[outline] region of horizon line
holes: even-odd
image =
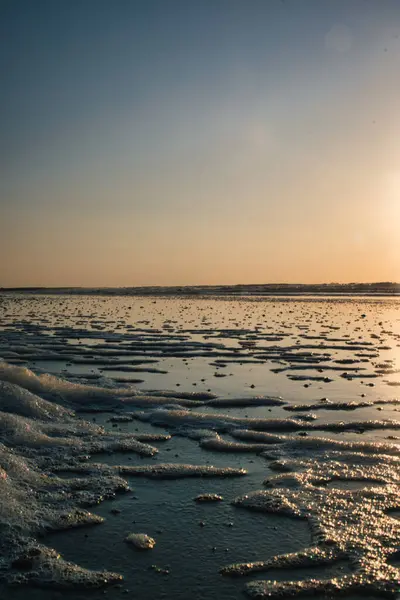
[[[257,287],[323,287],[335,286],[338,287],[363,286],[400,286],[400,282],[392,281],[377,281],[367,282],[363,281],[341,282],[330,282],[309,283],[297,282],[259,283],[234,283],[212,284],[156,284],[134,285],[123,285],[119,286],[111,285],[92,285],[88,286],[78,285],[42,285],[0,286],[0,291],[25,290],[44,290],[51,289],[55,290],[78,289],[82,290],[105,289],[124,289],[185,288],[217,288],[240,287],[248,288]]]

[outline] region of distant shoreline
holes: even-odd
[[[0,288],[0,294],[6,294],[10,293],[32,295],[36,294],[51,295],[88,295],[111,296],[175,296],[192,297],[225,296],[249,297],[256,296],[362,296],[400,296],[400,284],[389,282],[377,282],[375,283],[325,284],[253,284],[194,286],[151,286],[129,287],[10,287]]]

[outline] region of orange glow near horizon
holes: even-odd
[[[225,13],[222,3],[190,3],[179,19],[171,19],[169,3],[159,3],[158,19],[135,3],[124,3],[120,13],[111,2],[85,34],[75,27],[77,15],[66,10],[58,45],[53,48],[55,37],[41,11],[16,14],[10,26],[22,43],[2,42],[17,73],[6,85],[12,101],[2,107],[4,159],[0,164],[0,286],[110,286],[177,285],[294,282],[306,283],[400,281],[400,121],[398,117],[400,36],[400,5],[394,0],[339,3],[296,2],[261,2],[250,0]],[[18,37],[22,21],[38,35]],[[90,24],[89,4],[76,5]],[[84,61],[72,41],[85,50]]]

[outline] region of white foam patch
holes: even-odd
[[[400,507],[399,489],[400,483],[400,446],[384,444],[354,444],[318,439],[310,440],[304,439],[298,440],[288,435],[276,448],[276,453],[282,457],[281,469],[292,473],[273,476],[266,481],[269,490],[252,492],[236,499],[237,506],[268,513],[279,513],[308,520],[313,534],[313,545],[295,553],[278,555],[266,560],[233,564],[222,569],[222,573],[228,575],[243,575],[280,568],[307,567],[333,563],[344,559],[352,564],[354,574],[328,579],[314,579],[299,581],[255,581],[248,584],[246,590],[249,595],[256,598],[284,597],[308,594],[357,593],[365,592],[394,595],[399,591],[400,569],[391,563],[391,557],[397,555],[400,547],[400,522],[390,516],[390,511]],[[357,483],[355,489],[351,486],[331,485],[340,483]],[[302,453],[297,452],[302,445]]]
[[[146,534],[142,533],[131,533],[125,538],[125,542],[131,545],[140,550],[150,550],[156,545],[156,541],[151,537]]]
[[[59,405],[47,401],[32,393],[16,384],[0,381],[0,411],[13,413],[28,417],[40,419],[44,421],[51,420],[61,420],[68,416],[72,416],[72,412]]]
[[[122,477],[143,477],[161,479],[174,479],[190,477],[234,477],[246,475],[245,469],[180,463],[153,463],[149,465],[110,465],[87,463],[87,457],[95,453],[128,452],[146,456],[154,456],[158,449],[147,442],[170,440],[170,434],[110,432],[98,425],[78,419],[72,410],[63,405],[76,406],[94,398],[106,407],[115,390],[71,383],[49,375],[36,375],[28,369],[1,364],[0,369],[0,556],[0,578],[9,583],[28,583],[59,588],[98,587],[119,581],[122,577],[115,573],[89,571],[62,559],[55,551],[44,546],[37,541],[37,537],[48,532],[101,524],[103,519],[85,509],[130,488]],[[143,395],[141,398],[146,406],[163,400],[162,396],[151,397]],[[114,420],[131,420],[134,413],[120,414]],[[125,397],[126,402],[119,402],[119,409],[129,406],[129,397]],[[182,399],[182,401],[197,405],[199,401]],[[173,397],[169,396],[165,400],[170,403]]]
[[[116,423],[142,419],[198,442],[202,448],[211,452],[257,453],[265,460],[266,474],[263,489],[237,498],[236,506],[308,519],[313,535],[312,545],[304,551],[226,567],[225,573],[242,574],[273,569],[349,562],[354,572],[343,577],[320,579],[317,570],[313,580],[252,582],[246,589],[249,595],[260,597],[347,593],[396,594],[400,578],[393,557],[399,554],[399,521],[388,513],[398,506],[399,443],[374,442],[384,431],[400,428],[400,421],[385,419],[350,420],[330,412],[364,409],[362,414],[377,408],[385,410],[390,386],[397,386],[395,348],[400,342],[392,312],[386,312],[380,300],[362,308],[356,303],[345,303],[343,312],[330,301],[270,302],[244,301],[236,314],[236,304],[226,304],[221,312],[214,301],[172,301],[183,310],[175,319],[166,319],[164,300],[162,307],[134,306],[145,301],[131,299],[122,314],[123,300],[115,300],[119,314],[110,314],[109,299],[101,309],[87,300],[42,298],[0,299],[2,305],[0,353],[15,366],[0,363],[0,576],[4,581],[62,587],[95,586],[118,581],[119,575],[87,571],[64,561],[55,552],[37,543],[37,535],[66,528],[101,524],[101,519],[87,510],[125,489],[133,478],[235,477],[244,475],[244,470],[198,464],[158,462],[156,444],[170,439],[168,434],[125,434],[115,431]],[[138,391],[128,382],[98,375],[95,368],[106,367],[106,371],[168,370],[182,358],[188,368],[201,357],[205,388],[211,365],[249,373],[249,365],[255,363],[254,372],[267,374],[263,385],[254,377],[256,388],[266,392],[272,377],[277,379],[276,389],[295,390],[296,381],[308,381],[304,387],[323,389],[333,380],[331,401],[311,400],[301,387],[296,405],[268,396],[220,398],[210,392]],[[87,460],[93,453],[128,451],[153,459],[136,464],[120,464],[114,455],[109,466]],[[75,418],[73,411],[106,411],[114,413],[112,432]],[[16,365],[55,362],[55,368],[72,367],[64,379]],[[312,414],[274,419],[263,417],[283,415],[281,409],[297,412],[311,411],[326,415],[319,420]],[[383,401],[376,394],[352,392],[356,387],[382,384]],[[241,407],[271,407],[249,411],[258,418],[239,416]],[[220,388],[232,393],[234,379],[220,379]],[[392,400],[390,410],[396,414],[398,401]],[[224,414],[229,407],[236,408],[235,413]],[[91,373],[81,365],[94,365]]]
[[[12,366],[5,363],[0,363],[0,380],[18,385],[29,391],[58,402],[66,402],[71,404],[84,402],[90,400],[99,400],[114,399],[118,397],[129,396],[135,393],[134,389],[120,388],[110,389],[70,382],[49,374],[45,373],[37,375],[29,369],[24,367]]]

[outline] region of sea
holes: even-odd
[[[400,297],[345,296],[183,296],[104,294],[0,293],[0,598],[6,600],[100,599],[233,600],[244,598],[337,597],[375,599],[400,595]],[[139,540],[151,541],[142,549]]]

